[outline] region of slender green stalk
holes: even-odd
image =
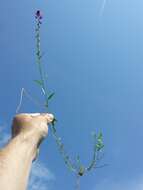
[[[42,65],[41,61],[42,57],[40,45],[40,26],[41,22],[40,19],[36,19],[36,31],[35,29],[36,33],[36,52],[37,62],[40,78],[39,82],[38,80],[35,81],[40,83],[39,84],[41,87],[42,92],[44,96],[46,104],[47,109],[48,107],[48,94],[45,84],[44,76],[43,71]]]
[[[96,165],[98,160],[98,156],[102,150],[104,146],[103,142],[102,133],[99,133],[97,137],[94,133],[93,135],[94,139],[93,156],[93,157],[88,167],[83,166],[81,163],[79,156],[77,157],[76,164],[74,164],[74,163],[69,156],[66,151],[60,137],[58,135],[55,126],[56,121],[57,121],[55,117],[51,125],[50,126],[51,131],[54,138],[58,147],[59,151],[62,156],[66,166],[67,166],[70,171],[75,173],[77,177],[77,180],[76,189],[79,190],[80,186],[79,184],[80,180],[80,177],[84,175],[91,170],[96,168]],[[38,69],[40,77],[40,80],[35,80],[35,81],[40,87],[42,91],[45,101],[45,106],[46,112],[48,112],[48,108],[49,102],[52,98],[54,95],[54,93],[49,94],[47,88],[45,84],[45,79],[46,81],[43,71],[43,69],[41,61],[42,56],[41,51],[40,40],[40,28],[41,24],[42,16],[40,11],[37,11],[36,16],[36,30],[35,28],[36,34],[36,54]]]
[[[36,31],[35,29],[36,33],[36,54],[38,67],[40,78],[40,80],[36,80],[35,82],[39,84],[43,93],[45,100],[45,106],[47,113],[48,111],[48,107],[49,99],[50,95],[49,95],[45,85],[45,80],[42,68],[41,58],[42,58],[41,54],[40,39],[40,28],[41,22],[39,18],[37,19],[36,20]],[[50,126],[52,134],[58,146],[59,150],[63,157],[64,161],[67,166],[71,171],[76,172],[76,168],[73,165],[69,157],[64,149],[64,146],[62,142],[61,143],[61,139],[62,138],[58,137],[56,130],[54,126],[56,121],[56,119],[54,119],[54,122]]]

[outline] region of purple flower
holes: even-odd
[[[42,14],[40,10],[37,10],[35,16],[36,19],[41,20],[43,18]]]

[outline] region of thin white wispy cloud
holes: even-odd
[[[104,13],[105,8],[107,3],[107,0],[102,0],[102,3],[100,11],[100,15],[101,17]]]
[[[32,167],[32,173],[31,171],[32,175],[33,175],[37,177],[41,177],[45,180],[50,181],[51,180],[55,180],[55,176],[51,173],[51,171],[47,169],[44,165],[43,163],[42,165],[42,163],[38,161],[34,163]]]
[[[32,165],[31,173],[30,176],[28,186],[28,190],[51,190],[52,186],[51,182],[55,180],[55,177],[53,173],[41,162],[36,160]],[[11,135],[9,133],[5,132],[5,128],[4,126],[0,126],[0,148],[1,148],[7,144],[11,137]]]
[[[109,179],[105,179],[100,182],[100,183],[94,186],[96,187],[92,190],[97,190],[95,189],[102,190],[106,190],[104,189],[109,190],[143,190],[143,177],[140,177],[136,179],[132,179],[132,180],[130,179],[126,181],[117,181]]]
[[[37,160],[34,164],[33,162],[31,173],[28,189],[31,190],[47,190],[51,189],[51,183],[49,183],[55,180],[55,177],[53,173],[42,163],[38,161]]]

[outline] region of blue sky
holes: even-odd
[[[118,0],[114,1],[110,0],[66,0],[59,1],[55,0],[39,0],[35,1],[31,0],[20,1],[16,0],[10,1],[6,0],[0,2],[1,11],[0,22],[0,56],[1,60],[0,79],[1,94],[0,103],[0,120],[1,126],[6,126],[2,135],[10,133],[11,121],[19,101],[21,87],[23,87],[31,94],[42,102],[41,93],[32,80],[39,78],[35,63],[34,12],[38,9],[42,10],[44,17],[42,28],[42,48],[45,54],[43,60],[45,69],[48,75],[48,88],[56,93],[54,100],[50,103],[50,111],[55,114],[58,119],[57,129],[69,153],[74,157],[80,153],[83,163],[88,164],[92,155],[92,140],[90,134],[93,130],[98,131],[103,130],[105,149],[105,155],[103,163],[109,163],[108,167],[96,170],[81,180],[81,189],[84,190],[117,190],[121,189],[132,190],[143,190],[143,154],[141,149],[143,141],[143,116],[143,58],[142,54],[143,46],[143,31],[142,18],[143,2],[140,0]],[[46,189],[59,190],[70,190],[74,189],[75,177],[66,169],[61,157],[58,152],[54,141],[50,133],[48,137],[42,145],[39,158],[40,166],[45,168],[54,176],[51,181],[39,176],[40,184],[46,184],[40,190]],[[32,102],[25,98],[20,112],[41,112]]]

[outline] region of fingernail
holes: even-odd
[[[41,114],[39,113],[30,113],[31,116],[39,116]]]
[[[51,120],[55,119],[54,118],[53,114],[48,114],[49,119]]]

